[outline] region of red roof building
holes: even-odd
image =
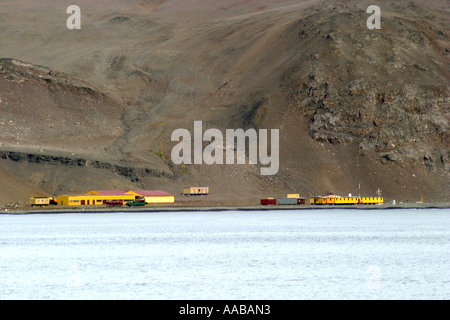
[[[161,197],[174,196],[162,190],[133,190],[134,193],[144,197]]]

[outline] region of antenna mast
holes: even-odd
[[[359,180],[358,189],[358,197],[361,198],[360,187],[361,182]]]

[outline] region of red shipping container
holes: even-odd
[[[302,204],[306,204],[305,198],[297,198],[297,203],[298,205]]]
[[[275,199],[261,199],[261,205],[275,205],[277,204],[277,200]]]

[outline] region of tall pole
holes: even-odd
[[[377,196],[380,197],[381,197],[381,191],[379,187],[377,190]]]
[[[358,189],[358,194],[359,198],[361,198],[360,187],[361,182],[359,180]]]

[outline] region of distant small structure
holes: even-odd
[[[271,197],[263,199],[260,199],[260,204],[263,205],[304,205],[306,204],[306,200],[304,197],[300,197],[300,194],[287,194],[286,197],[282,197],[278,198],[275,199]]]
[[[136,199],[137,201],[139,196],[144,202],[148,204],[155,203],[173,203],[175,202],[174,195],[168,193],[162,190],[137,190],[135,191],[129,191],[129,193],[132,193],[136,195]]]
[[[52,197],[33,197],[29,199],[29,204],[32,206],[44,206],[48,205],[53,204],[55,203]]]
[[[383,197],[352,197],[350,193],[348,197],[343,197],[335,195],[321,196],[310,196],[310,204],[313,205],[364,205],[379,204],[383,204],[384,200]]]
[[[297,205],[298,203],[297,198],[291,197],[288,197],[284,198],[277,198],[277,204],[280,205]]]
[[[261,199],[260,201],[261,205],[277,205],[277,199],[272,198],[268,198],[266,199]]]
[[[185,187],[183,190],[183,195],[189,196],[198,195],[208,195],[209,193],[209,187]]]

